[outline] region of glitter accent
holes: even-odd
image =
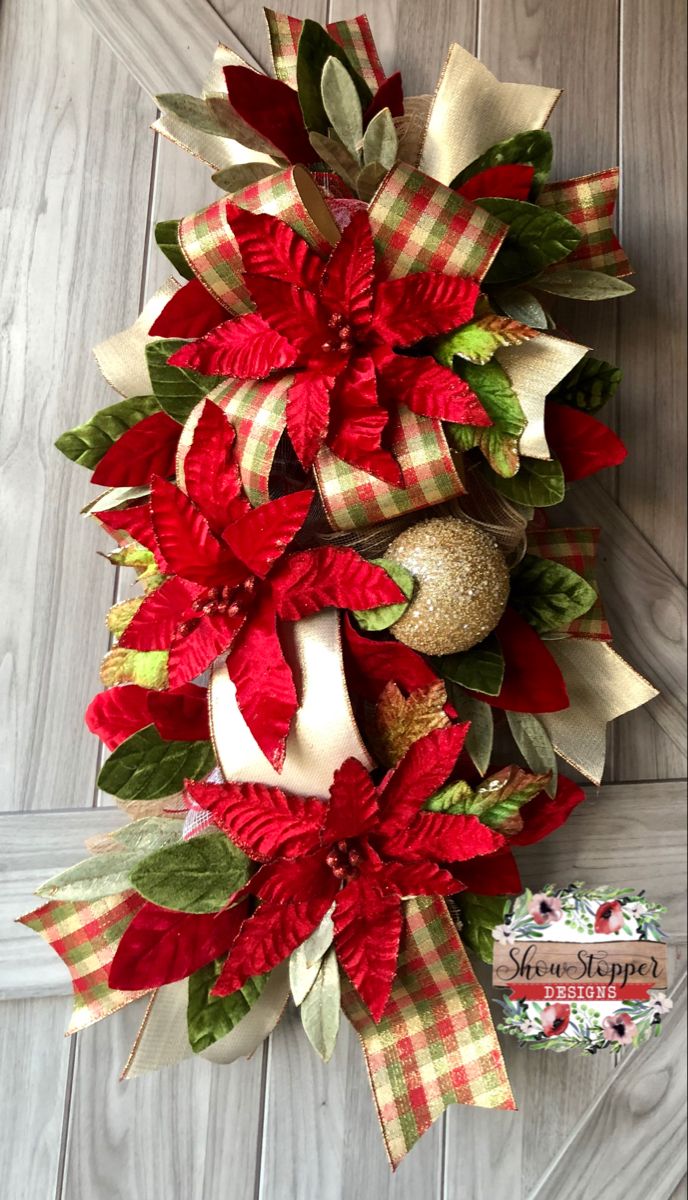
[[[435,518],[417,524],[402,532],[388,548],[384,556],[403,565],[416,579],[416,590],[412,602],[391,630],[397,639],[415,650],[430,654],[444,654],[465,651],[480,642],[495,628],[505,608],[509,592],[509,572],[503,555],[494,538],[476,525],[453,518]]]

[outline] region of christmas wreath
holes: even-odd
[[[85,721],[110,751],[98,781],[130,818],[79,863],[41,886],[42,906],[20,919],[52,943],[73,974],[73,1032],[146,994],[150,1002],[125,1075],[200,1054],[224,1063],[250,1053],[278,1022],[291,992],[310,1042],[325,1060],[333,1051],[342,1011],[359,1033],[392,1166],[451,1101],[505,1109],[515,1107],[489,1011],[463,945],[489,957],[492,931],[522,887],[513,848],[537,841],[561,826],[585,793],[557,770],[556,755],[599,784],[607,721],[651,698],[655,691],[614,652],[595,577],[597,529],[554,527],[549,512],[573,482],[624,460],[625,447],[597,414],[619,385],[620,371],[555,330],[556,297],[602,302],[630,292],[630,266],[612,230],[618,171],[551,182],[552,140],[543,127],[560,93],[552,88],[500,83],[461,46],[452,45],[434,96],[404,97],[399,73],[385,78],[365,16],[322,26],[266,11],[276,78],[254,71],[223,45],[218,48],[201,98],[164,94],[154,128],[212,166],[221,197],[200,212],[158,224],[155,238],[176,271],[130,328],[96,348],[98,364],[120,398],[56,442],[106,490],[86,511],[116,542],[109,562],[133,569],[139,589],[107,614],[112,643]],[[512,750],[493,750],[495,724],[513,740]]]

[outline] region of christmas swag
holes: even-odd
[[[202,97],[163,95],[155,129],[209,164],[222,195],[201,212],[157,224],[156,241],[184,282],[171,277],[131,328],[97,347],[96,360],[121,399],[60,437],[56,445],[107,490],[86,510],[116,542],[109,561],[133,569],[140,588],[107,615],[112,641],[86,721],[110,751],[98,780],[129,817],[84,860],[41,886],[42,906],[21,919],[53,945],[71,971],[76,1002],[69,1031],[79,1030],[145,994],[149,1003],[125,1076],[197,1054],[225,1063],[252,1052],[277,1024],[291,993],[316,1052],[331,1057],[342,1012],[359,1033],[390,1162],[394,1166],[449,1103],[515,1107],[491,1017],[463,945],[487,957],[510,896],[523,891],[513,848],[540,840],[563,824],[585,793],[557,770],[557,754],[596,784],[602,776],[606,723],[655,693],[613,650],[595,576],[597,529],[554,527],[549,512],[572,483],[623,460],[626,449],[597,414],[618,386],[620,371],[555,330],[556,297],[602,302],[628,293],[631,268],[612,230],[618,171],[551,182],[552,138],[542,129],[560,93],[550,88],[500,83],[462,47],[452,45],[434,97],[404,97],[399,73],[385,78],[365,16],[321,26],[266,11],[276,79],[255,72],[224,46],[218,47]]]

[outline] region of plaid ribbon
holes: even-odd
[[[111,990],[108,985],[108,971],[123,933],[131,920],[144,904],[144,899],[135,892],[129,892],[90,902],[50,901],[18,919],[20,923],[34,930],[51,946],[64,962],[70,972],[74,996],[74,1005],[67,1033],[74,1033],[107,1016],[147,993],[145,989],[137,992]]]
[[[570,265],[583,269],[597,271],[621,277],[632,273],[632,268],[611,226],[611,221],[617,198],[619,174],[618,167],[569,180],[546,184],[539,193],[538,203],[543,206],[553,208],[576,226],[582,234],[581,242],[565,261]]]
[[[269,477],[278,443],[285,427],[286,394],[294,378],[294,374],[287,374],[274,379],[259,381],[231,381],[211,394],[210,398],[215,400],[226,413],[236,432],[240,472],[243,486],[249,500],[254,507],[269,500]]]
[[[597,594],[597,599],[589,611],[569,624],[564,632],[570,637],[610,642],[612,638],[604,613],[596,576],[596,561],[600,530],[595,528],[575,528],[553,529],[546,528],[538,530],[532,529],[528,535],[528,551],[559,563],[580,575],[592,586]]]
[[[385,77],[366,15],[351,18],[326,25],[327,31],[344,50],[352,66],[375,92]],[[265,8],[274,68],[276,77],[292,87],[296,88],[296,69],[298,44],[303,24],[302,20]]]
[[[443,897],[413,899],[406,904],[406,928],[390,1002],[381,1021],[375,1025],[351,986],[344,985],[342,1000],[344,1010],[360,1036],[388,1156],[393,1169],[450,1103],[512,1110],[516,1108],[484,992],[477,981]]]

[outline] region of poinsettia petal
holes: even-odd
[[[297,92],[282,81],[269,77],[246,66],[228,66],[223,69],[231,106],[246,124],[263,136],[292,163],[310,164],[315,157],[306,132]]]
[[[367,210],[355,211],[326,263],[320,289],[321,301],[329,313],[340,315],[357,335],[365,333],[371,325],[373,314],[373,293],[375,266],[375,250]]]
[[[236,689],[237,704],[246,723],[258,745],[276,771],[282,771],[286,750],[286,740],[293,717],[298,707],[296,691],[290,668],[284,658],[277,632],[274,608],[271,603],[265,603],[251,613],[227,660],[228,671]]]
[[[266,973],[281,962],[315,930],[330,906],[332,897],[314,895],[287,903],[271,904],[264,901],[244,924],[238,937],[233,944],[221,974],[211,994],[217,996],[228,995],[240,988],[252,976]]]
[[[270,904],[286,903],[313,895],[328,897],[332,901],[341,883],[325,863],[326,851],[322,850],[291,861],[285,859],[260,867],[250,881],[253,894]]]
[[[257,861],[269,861],[277,857],[292,859],[308,853],[318,845],[327,810],[322,801],[286,793],[281,789],[257,783],[197,784],[189,782],[185,788],[200,805],[212,814],[213,822],[238,846],[251,858]]]
[[[455,423],[489,427],[492,423],[483,406],[464,380],[429,357],[412,357],[391,353],[378,367],[378,379],[383,398],[398,405],[403,404],[418,414]]]
[[[208,585],[233,585],[245,580],[248,573],[246,568],[226,546],[220,544],[202,513],[178,487],[157,477],[153,482],[151,497],[151,509],[156,539],[167,562],[174,572],[190,581]]]
[[[411,861],[428,858],[442,862],[456,862],[494,853],[506,844],[503,835],[483,824],[473,815],[426,812],[419,812],[406,827],[398,827],[389,833],[385,830],[383,838],[377,842],[385,856]]]
[[[176,741],[210,741],[207,688],[192,684],[188,684],[178,688],[161,692],[151,691],[148,704],[151,718],[163,740]]]
[[[235,459],[235,430],[225,414],[213,401],[205,399],[193,429],[191,443],[183,459],[183,486],[189,497],[203,513],[214,533],[220,534],[226,526],[238,498],[242,496],[242,488],[238,465]],[[246,510],[250,507],[247,500],[245,506]]]
[[[303,525],[313,500],[314,493],[309,489],[289,494],[250,510],[224,530],[223,539],[237,557],[255,575],[263,579],[277,560],[284,555],[286,548]]]
[[[109,985],[111,989],[132,990],[158,987],[187,977],[229,949],[238,934],[246,913],[245,905],[209,914],[188,914],[146,903],[126,929],[110,966]]]
[[[154,534],[150,504],[146,503],[123,509],[97,511],[96,518],[113,535],[117,532],[124,532],[156,555],[156,560],[160,561],[163,557],[161,553]]]
[[[314,371],[306,371],[297,374],[289,389],[286,406],[286,419],[287,431],[297,457],[305,470],[309,469],[322,445],[328,430],[330,407],[330,393],[333,382],[332,378]]]
[[[558,665],[544,642],[528,623],[508,606],[495,631],[504,656],[505,669],[502,687],[497,697],[473,692],[479,698],[494,707],[519,712],[544,713],[563,710],[569,706],[569,700],[564,679]]]
[[[198,341],[188,343],[175,352],[168,360],[170,365],[190,368],[205,375],[228,376],[241,379],[263,379],[274,371],[294,365],[297,356],[289,342],[257,313],[248,314],[225,321],[213,329]]]
[[[128,648],[145,651],[169,648],[176,630],[184,615],[198,595],[204,590],[200,585],[194,584],[177,577],[173,577],[164,581],[161,586],[146,596],[133,618],[119,639],[119,645]]]
[[[155,475],[166,477],[174,473],[175,458],[181,431],[180,425],[164,412],[156,412],[144,418],[123,433],[108,449],[91,476],[91,482],[98,485],[112,487],[144,485]]]
[[[383,868],[384,877],[405,898],[421,895],[451,895],[463,890],[465,885],[458,881],[452,873],[432,862],[396,863],[386,863]]]
[[[322,833],[323,842],[332,842],[342,839],[357,837],[373,828],[377,823],[379,810],[377,792],[365,767],[356,759],[352,757],[347,759],[335,773],[330,790],[330,799],[325,823]]]
[[[460,863],[455,871],[457,877],[466,889],[481,895],[497,895],[520,894],[523,889],[520,874],[515,860],[511,852],[503,850],[495,854],[482,856],[474,860]]]
[[[374,329],[390,345],[407,346],[426,337],[448,332],[468,322],[473,315],[479,294],[478,284],[468,277],[446,274],[436,271],[423,271],[378,283],[376,291]]]
[[[168,678],[170,687],[179,687],[200,676],[222,654],[229,649],[245,621],[245,615],[241,613],[233,614],[203,614],[195,625],[190,621],[191,629],[186,629],[182,624],[176,631],[171,640],[168,664]]]
[[[320,547],[291,554],[276,568],[270,580],[278,615],[284,619],[294,621],[329,607],[360,609],[374,608],[381,605],[403,603],[404,597],[400,589],[383,569],[367,561],[351,548]]]
[[[375,1021],[379,1021],[388,1002],[396,970],[403,919],[399,895],[394,889],[384,890],[376,881],[374,875],[363,874],[347,884],[338,894],[333,917],[335,930],[334,941],[337,958]]]
[[[392,117],[404,116],[403,90],[401,73],[397,71],[385,79],[378,88],[364,114],[364,128],[368,125],[374,116],[384,108],[389,108]]]
[[[349,618],[345,618],[342,624],[345,670],[348,684],[363,698],[376,701],[387,684],[393,680],[408,693],[437,684],[438,678],[421,655],[393,639],[381,640],[363,636],[354,627]]]
[[[523,201],[527,201],[530,194],[535,168],[528,164],[505,164],[490,167],[476,174],[457,189],[459,195],[471,201],[486,197],[508,198]]]
[[[312,357],[320,362],[323,355],[323,344],[328,342],[331,332],[327,325],[327,316],[313,293],[296,286],[263,276],[246,273],[244,280],[262,318],[298,352],[299,361]]]
[[[332,411],[327,444],[334,454],[345,461],[395,486],[402,486],[401,468],[390,452],[381,446],[389,421],[389,414],[378,396],[377,377],[373,360],[368,356],[358,356],[350,362],[334,383],[331,399]]]
[[[149,704],[150,690],[138,685],[129,684],[114,687],[99,693],[93,698],[87,708],[84,719],[88,729],[104,743],[109,750],[113,750],[130,736],[151,723]]]
[[[508,838],[511,844],[520,845],[530,845],[548,836],[566,822],[575,807],[585,799],[585,793],[581,787],[563,775],[559,775],[557,790],[553,798],[543,791],[521,808],[519,814],[523,822],[523,827],[520,832]]]
[[[619,465],[627,457],[627,449],[619,437],[609,428],[590,414],[571,406],[549,401],[545,407],[545,434],[551,453],[561,464],[566,482],[572,482],[586,477],[602,469]]]
[[[428,798],[444,784],[454,768],[461,752],[470,723],[451,725],[434,730],[414,742],[394,770],[381,784],[381,829],[386,833],[406,828]]]
[[[226,321],[228,314],[227,310],[198,279],[194,277],[182,286],[167,303],[149,331],[149,336],[167,338],[200,338],[220,323]]]
[[[251,213],[229,201],[227,208],[227,219],[238,244],[245,272],[252,274],[268,276],[306,289],[315,291],[319,285],[325,261],[286,222],[266,213]]]

